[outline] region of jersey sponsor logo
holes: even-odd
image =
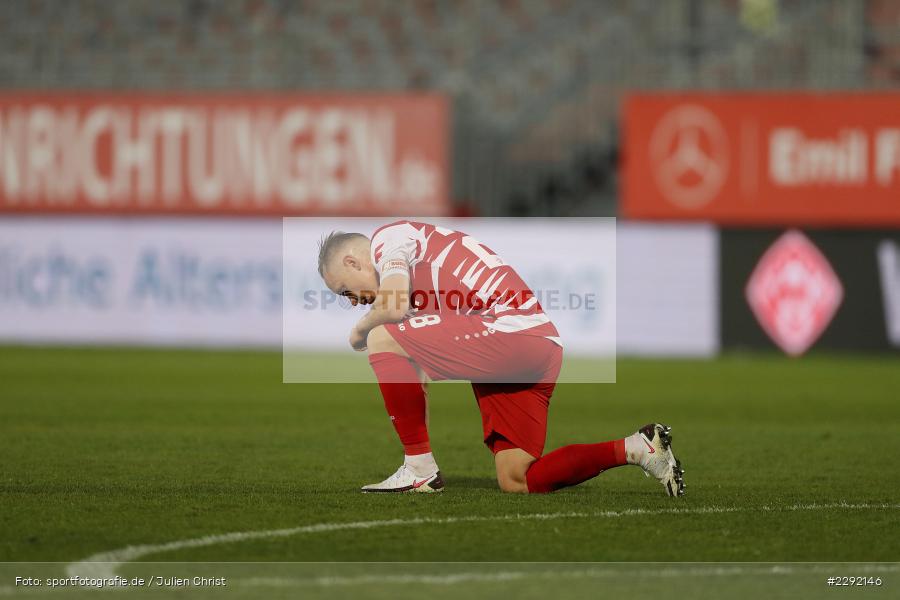
[[[398,259],[388,261],[383,265],[382,270],[382,274],[394,270],[400,270],[404,271],[408,270],[409,266],[407,262],[403,260]]]
[[[746,286],[745,297],[753,313],[764,330],[775,343],[789,355],[798,356],[808,350],[827,328],[843,299],[843,286],[826,258],[808,238],[797,230],[787,232],[770,247],[759,261]]]

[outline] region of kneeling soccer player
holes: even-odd
[[[373,305],[351,332],[349,342],[356,351],[368,350],[370,364],[378,380],[385,405],[405,450],[405,461],[395,474],[378,484],[363,486],[363,492],[442,492],[444,484],[429,442],[423,373],[433,380],[458,379],[470,381],[481,412],[485,444],[494,454],[499,486],[505,492],[544,493],[583,482],[611,468],[627,464],[638,465],[662,483],[670,497],[684,494],[683,469],[672,453],[670,427],[651,423],[625,439],[591,444],[573,444],[543,455],[549,402],[561,367],[562,348],[558,333],[532,292],[513,269],[488,248],[467,234],[421,222],[399,221],[380,227],[370,239],[359,233],[334,232],[323,239],[319,249],[319,271],[329,289],[348,298],[352,304]]]

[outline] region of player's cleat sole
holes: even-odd
[[[647,445],[649,450],[640,464],[646,473],[653,476],[663,485],[669,497],[682,497],[685,493],[684,470],[680,461],[676,458],[672,449],[672,427],[657,423],[652,423],[641,428],[638,432]]]
[[[417,477],[403,464],[396,473],[381,483],[363,486],[360,491],[364,493],[438,493],[443,491],[444,483],[439,470],[426,477]]]

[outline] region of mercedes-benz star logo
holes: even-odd
[[[726,178],[729,164],[727,136],[718,118],[706,108],[695,105],[681,105],[667,113],[660,121],[652,134],[649,151],[654,176],[661,192],[669,201],[685,209],[695,209],[703,206],[712,200],[720,190]]]

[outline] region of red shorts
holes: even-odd
[[[470,381],[482,415],[484,442],[494,452],[517,446],[535,457],[542,456],[546,435],[548,407],[562,363],[562,347],[549,339],[520,332],[505,333],[486,328],[480,317],[452,314],[423,315],[398,323],[385,325],[386,329],[419,367],[433,380],[457,379]]]

